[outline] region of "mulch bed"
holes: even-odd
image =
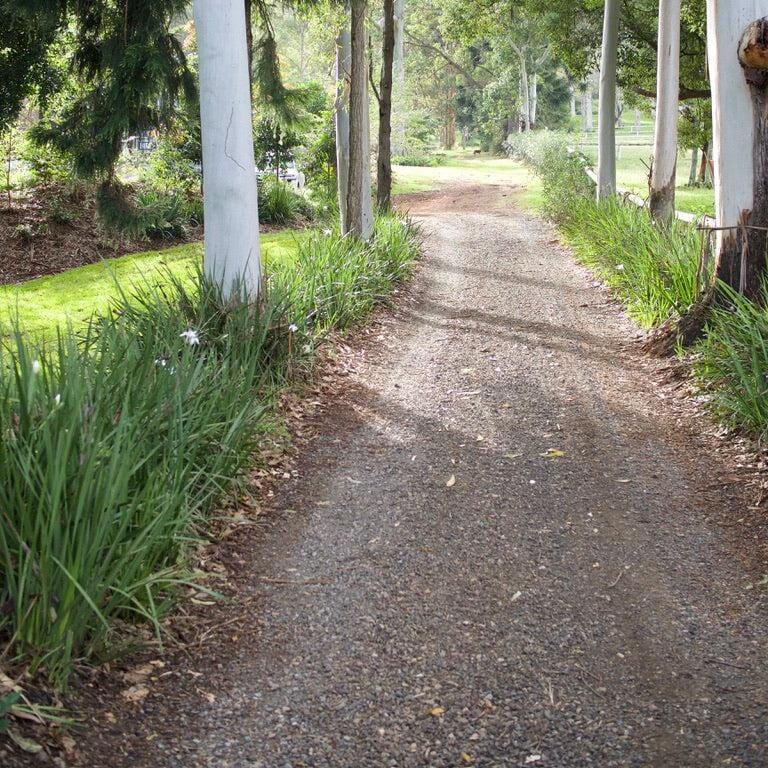
[[[0,285],[17,283],[48,275],[60,273],[73,268],[132,253],[169,247],[176,244],[198,240],[203,235],[200,228],[190,230],[187,239],[140,240],[108,234],[97,222],[93,193],[83,185],[65,185],[47,184],[33,189],[23,194],[15,193],[12,198],[12,207],[8,209],[8,200],[4,195],[0,203]]]

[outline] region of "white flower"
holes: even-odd
[[[326,229],[322,231],[325,236],[331,236],[332,234],[332,230],[330,229]]]
[[[32,373],[35,375],[39,374],[41,370],[41,365],[39,361],[40,360],[34,360],[32,363],[31,370],[32,368]]]
[[[293,324],[289,325],[288,329],[290,333],[295,333],[298,331],[298,327],[296,324]]]
[[[156,366],[160,367],[164,367],[163,368],[167,366],[168,359],[164,357],[159,357],[154,361]]]
[[[54,398],[54,403],[56,406],[60,406],[62,401],[61,395],[57,393]]]
[[[198,346],[200,343],[200,339],[197,331],[192,329],[188,329],[180,334],[180,338],[184,339],[188,345],[193,346]]]
[[[624,271],[625,268],[623,264],[619,264],[616,266],[616,270],[619,271]]]

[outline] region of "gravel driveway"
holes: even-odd
[[[510,188],[491,186],[423,196],[412,205],[426,232],[426,255],[409,298],[385,325],[347,389],[322,416],[321,432],[300,457],[297,476],[278,490],[274,513],[249,554],[243,594],[253,596],[252,632],[177,662],[177,672],[138,705],[125,705],[114,723],[93,728],[78,742],[83,765],[142,768],[350,768],[494,766],[658,766],[663,768],[768,765],[768,617],[759,578],[736,549],[722,523],[723,516],[739,517],[745,503],[718,482],[729,469],[703,447],[694,420],[660,398],[654,366],[635,350],[633,328],[541,221],[516,209]]]

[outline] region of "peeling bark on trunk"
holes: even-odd
[[[616,162],[615,119],[617,88],[617,62],[620,0],[605,0],[605,5],[600,73],[599,108],[598,172],[597,195],[599,200],[606,199],[614,195],[616,191]]]
[[[194,0],[194,13],[199,57],[200,101],[204,178],[205,247],[204,266],[206,275],[221,286],[225,295],[230,296],[237,290],[246,290],[251,297],[258,297],[260,282],[260,261],[257,184],[253,148],[252,122],[245,11],[243,0]]]
[[[520,70],[519,76],[520,92],[522,99],[522,109],[523,121],[521,126],[521,130],[529,131],[531,127],[530,116],[530,104],[528,82],[528,71],[525,50],[520,48],[512,41],[511,46],[518,58]]]
[[[652,167],[650,179],[650,195],[649,206],[652,217],[658,221],[667,222],[673,219],[675,211],[675,198],[679,97],[680,27],[681,0],[661,0],[659,10],[657,87],[656,118]]]
[[[392,136],[392,107],[393,71],[395,40],[395,23],[394,0],[384,0],[383,58],[379,94],[379,129],[377,175],[377,202],[380,209],[386,211],[391,207],[392,166],[391,144]]]
[[[746,228],[766,225],[766,180],[765,69],[765,25],[758,17],[768,15],[768,0],[741,0],[725,3],[720,0],[707,0],[709,67],[712,87],[716,214],[718,230],[715,270],[717,278],[752,297],[757,295],[760,275],[765,263],[765,233]]]

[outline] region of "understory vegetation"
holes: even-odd
[[[675,222],[667,226],[654,224],[645,210],[619,198],[597,203],[593,184],[585,174],[586,158],[569,150],[565,137],[552,134],[536,136],[510,137],[509,152],[532,166],[541,179],[544,199],[543,211],[556,223],[582,262],[593,270],[625,305],[631,317],[647,330],[684,317],[700,298],[703,288],[711,284],[711,273],[702,269],[702,233],[693,225]],[[716,417],[732,428],[745,430],[762,441],[768,438],[768,285],[763,291],[763,299],[756,304],[720,283],[717,302],[708,317],[703,336],[688,354],[694,381]]]
[[[318,232],[300,242],[294,259],[277,261],[269,269],[262,297],[257,307],[242,292],[238,301],[225,298],[199,271],[191,282],[171,272],[159,286],[156,280],[119,295],[108,309],[80,327],[60,327],[56,342],[34,342],[18,326],[0,350],[0,573],[0,638],[8,657],[35,675],[44,674],[57,689],[65,687],[76,662],[100,657],[135,639],[137,622],[161,636],[160,621],[182,589],[195,581],[190,558],[212,515],[243,480],[258,440],[269,430],[276,392],[309,368],[314,350],[327,332],[348,328],[381,302],[408,274],[419,247],[418,231],[405,218],[381,217],[371,243]]]

